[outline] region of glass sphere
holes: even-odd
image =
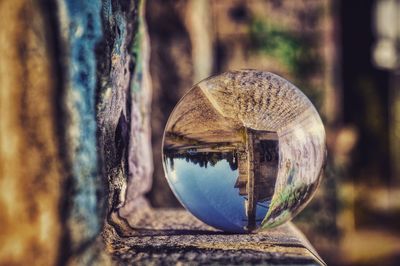
[[[326,155],[324,126],[316,110],[307,97],[291,83],[279,76],[271,73],[254,70],[229,71],[203,80],[192,88],[180,101],[172,112],[165,128],[163,144],[163,158],[164,168],[169,185],[181,204],[195,216],[207,224],[224,231],[241,233],[270,228],[281,224],[289,220],[301,210],[310,200],[318,187]]]

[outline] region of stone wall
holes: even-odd
[[[0,65],[0,209],[0,264],[9,265],[35,265],[109,263],[100,237],[104,224],[121,223],[124,212],[129,213],[134,202],[149,189],[152,166],[149,129],[150,81],[148,74],[148,43],[144,21],[144,2],[136,0],[126,1],[97,0],[93,1],[62,0],[54,1],[38,0],[34,1],[18,0],[0,2],[0,50],[3,55]]]

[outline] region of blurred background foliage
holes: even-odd
[[[155,165],[153,188],[148,195],[154,207],[179,207],[178,203],[172,194],[165,180],[161,162],[161,143],[163,131],[170,112],[180,98],[197,82],[211,75],[234,69],[253,68],[277,73],[296,84],[312,101],[319,111],[324,121],[327,133],[328,161],[323,181],[316,196],[310,205],[294,220],[329,265],[400,265],[400,109],[398,51],[400,30],[395,22],[399,19],[400,5],[398,0],[300,0],[296,1],[284,0],[147,0],[147,21],[151,44],[151,59],[150,68],[153,86],[152,113],[152,131],[153,153]]]

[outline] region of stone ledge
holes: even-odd
[[[214,229],[202,223],[187,212],[182,210],[154,209],[146,209],[133,214],[126,219],[130,225],[135,228],[131,235],[127,237],[114,237],[118,235],[113,231],[113,241],[108,241],[112,246],[113,257],[120,265],[156,265],[187,264],[191,265],[214,264],[223,264],[236,265],[240,264],[273,265],[326,265],[303,235],[291,222],[277,228],[265,232],[254,234],[229,234]]]

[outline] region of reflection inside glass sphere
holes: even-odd
[[[311,103],[301,91],[284,79],[271,73],[251,70],[229,72],[204,80],[191,89],[176,106],[169,119],[164,133],[163,154],[165,173],[171,188],[181,203],[195,216],[209,225],[228,232],[248,232],[263,228],[274,227],[290,219],[302,209],[311,198],[318,186],[325,157],[325,133],[320,117]]]

